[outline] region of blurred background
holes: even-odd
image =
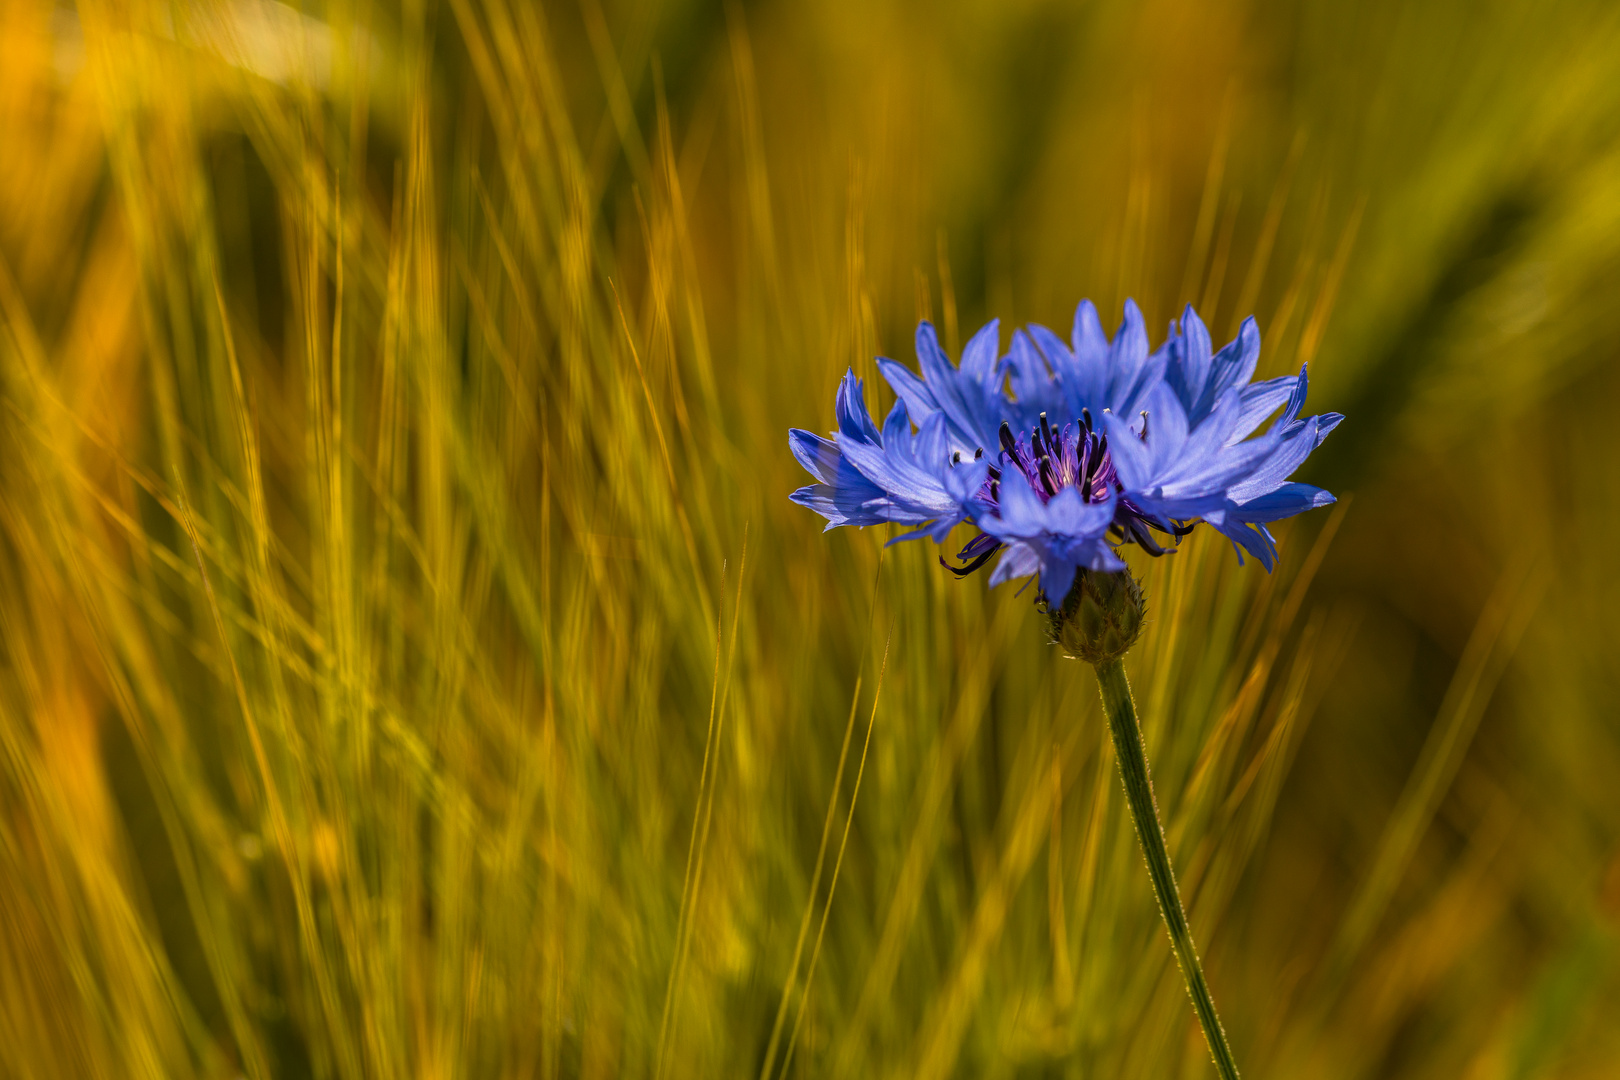
[[[1310,364],[1312,410],[1349,414],[1301,476],[1341,494],[1339,506],[1284,524],[1277,572],[1242,566],[1206,529],[1141,571],[1154,621],[1129,660],[1169,839],[1211,982],[1244,1074],[1255,1077],[1620,1077],[1620,578],[1609,565],[1620,520],[1620,13],[1608,3],[1216,2],[714,4],[673,0],[209,2],[3,0],[0,37],[0,1077],[1213,1076],[1131,835],[1090,672],[1048,648],[1029,594],[945,575],[927,543],[885,549],[882,530],[830,532],[786,496],[806,479],[787,451],[786,428],[831,429],[834,385],[853,366],[878,416],[893,403],[872,358],[909,360],[916,321],[935,321],[950,352],[988,319],[1066,328],[1083,296],[1113,325],[1134,296],[1154,337],[1190,301],[1222,342],[1256,315],[1265,377]]]

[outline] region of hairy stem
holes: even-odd
[[[1121,659],[1116,658],[1094,665],[1133,820],[1173,948],[1215,1063],[1223,1080],[1237,1080],[1239,1074],[1196,952],[1176,883],[1152,792],[1148,767],[1129,685]]]

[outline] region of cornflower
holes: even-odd
[[[1215,353],[1207,329],[1190,304],[1158,350],[1151,351],[1140,310],[1127,299],[1122,326],[1110,340],[1089,300],[1078,305],[1069,343],[1039,324],[1014,332],[1009,353],[999,356],[999,323],[994,320],[972,337],[953,366],[928,321],[918,325],[915,348],[920,374],[886,357],[876,362],[898,398],[880,432],[866,411],[861,381],[848,371],[836,392],[837,431],[829,438],[792,428],[791,451],[818,482],[793,492],[791,498],[827,518],[827,528],[892,523],[910,527],[889,542],[926,537],[940,543],[963,522],[979,530],[946,568],[966,577],[1000,554],[989,584],[1036,578],[1052,641],[1096,671],[1129,803],[1172,944],[1218,1069],[1226,1080],[1238,1075],[1192,942],[1160,826],[1122,657],[1142,631],[1144,598],[1117,549],[1131,543],[1153,557],[1173,554],[1180,539],[1204,522],[1271,571],[1277,547],[1267,524],[1335,501],[1330,492],[1288,479],[1343,418],[1336,412],[1302,418],[1308,372],[1253,382],[1261,341],[1254,318],[1245,319],[1235,339]]]

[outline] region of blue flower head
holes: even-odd
[[[829,526],[895,523],[912,527],[894,541],[926,536],[940,543],[955,526],[970,521],[980,532],[959,552],[954,574],[966,575],[1002,553],[990,584],[1038,575],[1044,597],[1061,602],[1080,570],[1113,571],[1124,568],[1116,548],[1132,542],[1153,556],[1171,553],[1178,539],[1204,521],[1271,569],[1277,549],[1267,523],[1335,501],[1327,491],[1287,479],[1342,418],[1338,413],[1302,418],[1307,372],[1252,383],[1261,341],[1253,318],[1245,320],[1236,339],[1215,353],[1205,326],[1190,305],[1159,349],[1151,352],[1140,310],[1127,300],[1123,325],[1110,341],[1090,300],[1080,303],[1069,343],[1038,324],[1015,332],[1008,355],[998,356],[998,323],[990,322],[967,343],[959,365],[952,365],[926,321],[915,335],[920,374],[884,357],[877,364],[899,398],[880,432],[865,409],[860,380],[847,373],[836,396],[837,431],[831,439],[793,428],[789,446],[818,483],[794,491],[792,499],[826,517]]]

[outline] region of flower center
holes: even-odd
[[[1191,525],[1177,525],[1148,518],[1123,494],[1110,454],[1106,435],[1095,430],[1089,409],[1082,409],[1080,421],[1053,428],[1043,411],[1038,426],[1026,434],[1014,434],[1007,422],[1001,423],[999,465],[991,465],[977,496],[1000,512],[1000,486],[1007,469],[1018,469],[1044,505],[1066,487],[1076,488],[1085,503],[1105,501],[1111,488],[1119,490],[1116,512],[1109,534],[1113,543],[1135,543],[1154,556],[1173,552],[1152,539],[1149,528],[1172,533],[1177,539],[1191,530]],[[939,561],[960,578],[981,568],[1003,544],[990,534],[980,533],[957,554],[964,565],[958,567]],[[1146,438],[1148,416],[1144,412],[1142,438]],[[974,459],[983,458],[984,448],[977,449]],[[953,464],[960,460],[960,455],[953,456]]]
[[[1039,425],[1025,436],[1021,432],[1016,438],[1006,422],[1002,423],[999,434],[1002,451],[1002,468],[992,466],[980,496],[999,507],[999,490],[1003,468],[1018,468],[1042,502],[1047,502],[1065,487],[1074,486],[1086,503],[1106,500],[1109,489],[1116,483],[1115,470],[1109,454],[1106,436],[1094,431],[1089,410],[1083,410],[1079,424],[1065,424],[1060,431],[1050,426],[1046,413],[1041,413]]]

